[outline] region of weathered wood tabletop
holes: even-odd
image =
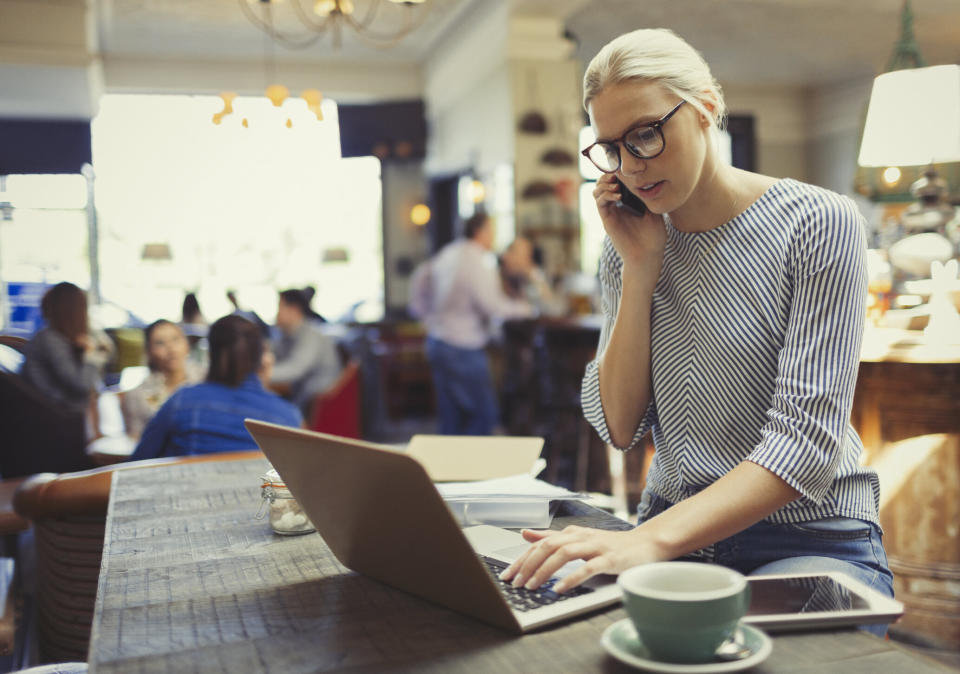
[[[284,672],[366,671],[453,672],[625,672],[631,669],[606,654],[599,641],[603,629],[626,615],[619,607],[520,638],[348,571],[334,558],[318,534],[288,537],[274,535],[267,521],[254,519],[260,504],[259,477],[267,468],[266,460],[252,460],[176,465],[115,473],[89,658],[91,672],[134,674],[140,672]],[[857,630],[833,632],[775,637],[773,655],[754,672],[943,672],[943,666]],[[555,524],[598,522],[596,511],[581,506],[559,513]],[[389,503],[382,514],[390,518]]]

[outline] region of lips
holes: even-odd
[[[663,180],[651,183],[647,183],[636,188],[636,193],[645,200],[655,198],[660,192],[666,181]]]

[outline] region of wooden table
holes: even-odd
[[[852,422],[863,440],[867,464],[871,463],[875,453],[889,443],[933,433],[960,433],[960,344],[942,345],[927,343],[920,331],[871,328],[865,332],[855,398],[852,411]]]
[[[604,628],[626,616],[621,607],[519,638],[350,572],[336,561],[319,535],[284,537],[273,535],[266,520],[253,519],[260,503],[258,478],[267,467],[263,460],[169,466],[115,474],[89,658],[91,672],[230,672],[408,671],[413,672],[632,672],[605,653],[598,640]],[[864,632],[834,632],[776,637],[773,655],[757,672],[941,672],[947,669]],[[602,521],[595,510],[579,503],[559,515],[554,525]],[[605,521],[611,528],[623,525],[611,517]]]

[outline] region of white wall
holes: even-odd
[[[429,142],[426,169],[428,174],[450,173],[472,168],[486,174],[499,164],[513,162],[512,104],[511,85],[506,46],[508,19],[508,8],[502,0],[489,0],[474,6],[441,41],[423,68],[424,92],[428,123]]]
[[[854,196],[853,185],[859,151],[859,143],[872,86],[872,80],[843,83],[812,90],[807,98],[807,116],[810,132],[808,141],[809,167],[810,173],[816,183],[835,191]]]
[[[222,91],[233,91],[243,94],[260,95],[265,87],[264,63],[260,60],[238,63],[169,60],[165,61],[110,57],[104,61],[105,84],[110,93],[201,93],[216,94]],[[354,103],[372,101],[416,99],[422,95],[422,81],[420,69],[414,64],[379,65],[375,68],[363,65],[338,64],[334,67],[321,68],[314,64],[292,63],[284,62],[276,67],[278,82],[287,86],[293,95],[306,88],[318,88],[326,97],[342,102]]]
[[[755,116],[758,172],[778,177],[791,177],[813,183],[856,198],[853,186],[854,176],[857,169],[858,144],[873,80],[859,80],[815,88],[755,88],[732,85],[724,87],[730,112]]]
[[[90,119],[95,115],[102,90],[102,72],[97,50],[94,16],[89,0],[0,0],[0,117]]]
[[[808,168],[806,140],[809,129],[806,117],[805,94],[801,88],[759,88],[734,85],[723,85],[728,109],[731,114],[744,114],[753,115],[755,119],[757,162],[756,171],[776,177],[790,177],[800,180],[810,180]]]

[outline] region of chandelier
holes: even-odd
[[[341,47],[344,28],[350,29],[359,40],[375,47],[386,48],[394,46],[421,24],[427,12],[427,8],[418,6],[425,4],[425,0],[237,0],[248,21],[280,44],[291,49],[300,49],[308,47],[329,34],[335,48]],[[284,14],[291,14],[296,17],[296,29],[276,28],[274,22],[274,5],[289,5],[289,10],[284,10]]]

